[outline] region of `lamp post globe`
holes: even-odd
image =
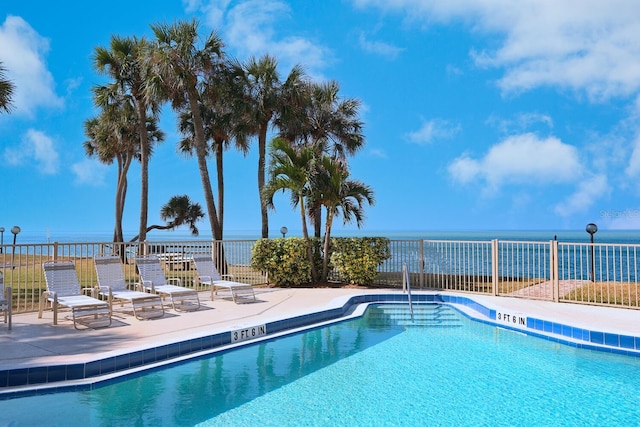
[[[16,238],[18,234],[19,234],[21,230],[19,226],[13,226],[10,231],[14,235],[13,239],[13,243],[15,246],[16,242]]]
[[[282,234],[283,239],[285,237],[287,232],[288,232],[288,228],[285,226],[284,226],[280,228],[280,231]]]
[[[586,232],[590,234],[591,240],[592,244],[593,242],[593,238],[594,234],[598,231],[598,229],[597,225],[593,223],[589,223],[586,227]]]

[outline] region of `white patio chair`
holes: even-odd
[[[4,323],[8,325],[8,330],[12,330],[12,289],[10,286],[4,287],[4,280],[3,275],[0,271],[0,309],[4,314]]]
[[[77,323],[87,322],[86,327],[91,318],[102,326],[111,326],[111,310],[108,302],[102,301],[92,296],[88,296],[82,293],[90,290],[93,295],[96,288],[81,288],[73,262],[69,261],[62,262],[50,261],[43,264],[46,285],[46,289],[40,299],[38,319],[42,317],[44,307],[47,302],[52,303],[53,317],[53,324],[58,325],[58,314],[59,306],[67,307],[71,309],[74,326],[78,330]]]
[[[135,259],[136,264],[140,277],[140,285],[142,290],[160,295],[164,298],[169,297],[174,310],[189,311],[199,309],[200,305],[199,297],[197,291],[193,289],[181,286],[181,280],[177,278],[166,279],[160,261],[156,255],[147,255],[149,256],[137,257]],[[170,284],[171,282],[176,283],[176,285]]]
[[[236,304],[240,301],[248,302],[252,301],[256,301],[254,289],[251,285],[235,281],[234,275],[220,275],[210,255],[197,254],[192,257],[197,270],[200,283],[211,286],[211,300],[214,300],[220,290],[228,291],[232,299]]]
[[[127,289],[123,268],[118,255],[111,255],[99,254],[94,256],[95,267],[97,275],[99,295],[107,298],[112,311],[113,311],[113,300],[121,302],[121,306],[126,302],[130,303],[132,307],[134,316],[139,319],[143,320],[160,317],[164,316],[164,307],[160,295],[148,293],[141,290],[133,290]]]

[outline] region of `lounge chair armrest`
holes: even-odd
[[[151,289],[151,293],[155,293],[155,288],[153,282],[154,281],[147,280],[143,280],[141,281],[143,289],[147,288]]]
[[[205,283],[210,282],[208,283],[212,282],[212,277],[210,276],[202,275],[204,276],[199,276],[199,279],[201,283]]]
[[[168,283],[172,283],[173,282],[177,283],[177,286],[181,286],[181,279],[179,278],[168,278],[167,281]]]
[[[226,278],[232,280],[230,281],[235,281],[235,276],[232,274],[225,274],[221,275],[221,278],[224,279]]]

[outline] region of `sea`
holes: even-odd
[[[533,242],[547,242],[551,240],[580,243],[590,242],[591,236],[584,230],[357,230],[353,231],[333,230],[332,237],[386,237],[392,240],[409,240],[486,241],[496,240]],[[23,229],[16,237],[16,244],[41,244],[57,242],[64,243],[111,242],[113,232],[82,231],[84,232],[31,231]],[[593,237],[595,243],[628,244],[640,244],[640,230],[598,230]],[[212,233],[202,232],[196,237],[185,231],[161,231],[153,230],[147,236],[147,240],[152,242],[212,240]],[[260,231],[241,230],[225,232],[224,240],[255,240],[260,238]],[[13,236],[7,229],[2,237],[5,245],[13,243]],[[285,237],[299,237],[303,234],[299,231],[292,230],[287,233]],[[276,230],[270,237],[275,238],[283,236]],[[135,236],[136,232],[125,233],[125,236]]]

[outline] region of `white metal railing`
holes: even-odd
[[[391,257],[379,267],[375,285],[401,287],[404,280],[413,284],[414,288],[477,293],[590,304],[599,304],[637,308],[640,304],[640,245],[623,244],[550,242],[497,241],[390,240]],[[255,285],[268,283],[266,274],[249,267],[254,240],[214,241],[201,240],[115,244],[106,242],[0,245],[0,271],[4,277],[5,284],[13,287],[13,306],[15,312],[37,310],[40,296],[45,287],[41,264],[51,260],[74,260],[81,284],[88,286],[95,284],[95,270],[92,257],[98,253],[116,253],[122,257],[127,278],[132,283],[138,280],[133,258],[138,253],[165,254],[165,271],[168,276],[180,278],[185,286],[197,288],[201,287],[189,256],[198,253],[211,253],[222,272],[234,274],[237,280]]]
[[[251,249],[255,241],[184,241],[133,243],[111,243],[99,242],[32,244],[0,245],[0,272],[4,275],[5,283],[13,287],[13,302],[14,312],[37,311],[40,297],[46,287],[41,265],[46,261],[57,260],[69,260],[74,261],[80,282],[85,287],[95,286],[96,278],[93,256],[100,253],[117,254],[121,256],[127,281],[132,285],[139,280],[133,259],[138,254],[159,254],[164,261],[165,272],[168,278],[180,278],[183,286],[200,289],[201,285],[190,259],[194,253],[212,253],[222,274],[233,274],[236,280],[253,285],[266,284],[266,276],[261,272],[254,271],[250,266]]]
[[[403,292],[407,292],[408,298],[409,308],[411,321],[413,321],[414,317],[412,301],[411,287],[408,268],[406,264],[403,263],[402,265],[403,281],[402,279],[403,287]]]

